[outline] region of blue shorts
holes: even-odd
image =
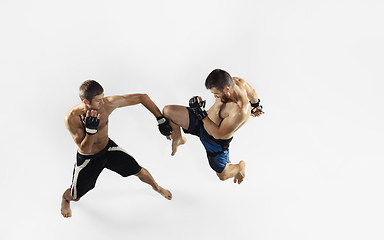
[[[216,139],[209,135],[205,129],[202,121],[197,119],[190,108],[188,106],[189,116],[189,127],[187,130],[183,129],[185,133],[191,134],[199,137],[207,152],[207,156],[210,165],[212,169],[221,174],[228,162],[229,164],[229,145],[233,138],[233,137],[229,139],[225,140],[221,139]]]

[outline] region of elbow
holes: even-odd
[[[222,134],[218,133],[215,133],[211,134],[212,137],[216,139],[221,139],[225,136]]]
[[[253,90],[250,95],[250,99],[258,99],[258,98],[257,94],[255,90]]]
[[[140,99],[145,100],[143,99],[148,99],[149,98],[148,94],[144,93],[141,93],[140,95]]]
[[[79,147],[79,151],[83,154],[88,155],[92,154],[91,148],[80,145]]]
[[[81,153],[84,154],[89,155],[87,154],[92,154],[92,146],[93,144],[88,143],[90,142],[84,141],[78,145],[78,148]]]
[[[210,117],[207,117],[203,119],[204,125],[204,129],[205,127],[206,132],[214,138],[216,139],[220,139],[224,136],[223,135],[220,130],[219,127],[214,124],[209,118]]]
[[[142,104],[146,102],[148,102],[149,98],[150,99],[148,95],[145,93],[141,93],[143,94],[139,94],[140,103],[142,103]]]

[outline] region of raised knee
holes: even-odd
[[[165,107],[164,105],[163,112],[164,117],[165,116],[169,116],[169,114],[171,110],[171,106],[170,105],[166,105]]]

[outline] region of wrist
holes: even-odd
[[[163,116],[158,116],[160,117],[156,117],[157,121],[159,125],[165,123],[166,122],[166,118]]]
[[[256,104],[260,102],[260,99],[255,99],[257,100],[250,100],[249,102],[252,104]]]
[[[260,105],[261,107],[260,102],[261,102],[259,98],[256,102],[249,101],[251,105],[252,108],[258,108]]]
[[[92,135],[96,134],[98,130],[97,129],[85,128],[85,130],[86,134],[91,135]]]

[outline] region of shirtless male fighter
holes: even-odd
[[[174,105],[168,105],[164,107],[163,112],[164,116],[170,120],[170,124],[173,129],[172,137],[172,156],[175,154],[179,146],[186,143],[186,138],[181,135],[181,127],[185,133],[195,135],[199,137],[206,150],[209,163],[212,169],[216,171],[218,177],[223,181],[228,179],[234,177],[234,182],[239,184],[244,180],[245,174],[245,162],[241,161],[237,164],[230,164],[229,157],[229,145],[233,138],[234,133],[247,122],[250,116],[258,117],[264,113],[258,97],[254,89],[246,82],[242,79],[236,77],[232,78],[226,71],[220,69],[216,69],[209,74],[204,85],[214,94],[216,100],[213,106],[207,112],[205,109],[205,101],[202,101],[201,97],[194,97],[189,100],[189,107]]]
[[[93,80],[86,80],[80,87],[79,94],[82,102],[71,109],[65,116],[65,125],[78,147],[77,160],[74,167],[72,183],[71,187],[65,191],[62,197],[61,212],[65,218],[71,217],[70,201],[77,201],[90,190],[94,188],[97,179],[104,168],[110,169],[124,177],[135,175],[143,182],[151,185],[153,189],[170,201],[172,197],[171,192],[163,188],[157,184],[149,172],[138,164],[135,159],[120,147],[113,142],[108,136],[108,117],[115,109],[141,103],[145,107],[157,118],[160,132],[169,139],[172,132],[169,122],[161,113],[159,109],[151,99],[145,94],[131,94],[120,96],[114,96],[104,97],[104,91],[101,85],[97,82]]]

